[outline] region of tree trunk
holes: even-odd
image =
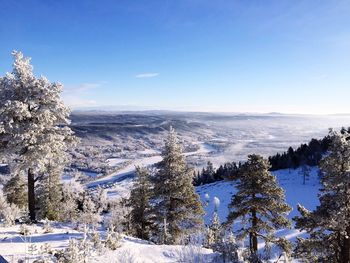
[[[253,253],[256,253],[258,249],[258,243],[257,236],[255,232],[253,232],[252,235],[252,246],[251,251],[252,249]],[[252,214],[252,227],[254,230],[255,231],[257,223],[257,218],[256,211],[257,210],[253,209]]]
[[[346,237],[344,237],[343,245],[341,249],[341,263],[350,263],[350,226],[348,226],[346,230],[347,233]]]
[[[32,169],[28,169],[28,206],[30,221],[34,222],[36,220],[35,205],[35,177],[33,171],[32,173]]]

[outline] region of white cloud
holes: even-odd
[[[64,101],[69,107],[73,108],[77,107],[92,106],[96,105],[97,103],[93,98],[92,100],[93,94],[92,90],[99,88],[108,82],[104,81],[98,81],[100,82],[92,83],[83,83],[76,85],[71,85],[64,86],[62,97]]]
[[[142,73],[135,76],[137,78],[151,78],[155,77],[159,75],[159,73]]]
[[[64,99],[65,104],[71,108],[79,107],[94,106],[97,104],[95,100],[85,99],[80,98],[76,96],[63,96],[63,101]]]
[[[92,83],[82,83],[78,85],[72,86],[64,86],[64,88],[63,92],[66,93],[83,93],[93,89],[98,88],[102,86],[108,82],[104,81],[98,81],[100,82]]]

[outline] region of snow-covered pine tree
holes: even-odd
[[[163,159],[159,165],[159,168],[154,177],[154,193],[153,200],[155,204],[155,212],[157,215],[157,219],[156,223],[159,228],[159,232],[164,234],[160,241],[161,243],[170,244],[179,244],[181,238],[194,232],[201,228],[203,224],[202,218],[203,210],[197,194],[192,183],[193,179],[193,173],[187,165],[178,141],[177,135],[171,126],[169,133],[165,142],[165,146],[162,155]]]
[[[94,195],[94,200],[96,205],[97,211],[100,213],[102,213],[106,211],[108,206],[108,200],[107,193],[106,189],[103,189],[103,188],[99,186],[97,189],[97,192],[95,197]]]
[[[222,233],[223,233],[219,218],[219,217],[216,211],[214,211],[212,216],[211,221],[209,225],[206,230],[204,243],[205,247],[210,248],[211,248],[215,251],[216,251],[218,243],[220,243],[222,237]]]
[[[74,141],[73,133],[67,125],[69,122],[69,110],[64,105],[60,98],[60,94],[62,90],[62,85],[58,83],[50,83],[45,77],[35,78],[29,58],[24,58],[21,52],[13,51],[14,58],[13,71],[0,78],[0,148],[1,154],[6,154],[16,172],[27,174],[28,198],[28,207],[30,220],[36,221],[36,194],[35,196],[36,183],[45,172],[47,166],[51,160],[55,160],[55,163],[66,163],[66,153],[70,144]]]
[[[15,220],[19,215],[20,210],[19,209],[15,204],[12,204],[8,203],[2,191],[0,189],[0,223],[4,223],[6,225],[10,225],[14,224]]]
[[[298,205],[298,209],[301,215],[294,218],[297,228],[307,231],[309,235],[306,239],[302,238],[298,238],[296,247],[294,252],[295,256],[309,262],[350,263],[350,170],[350,135],[347,131],[340,133],[330,131],[331,143],[328,155],[324,157],[320,164],[322,189],[320,189],[319,198],[320,205],[313,211],[309,211],[300,205]]]
[[[221,258],[223,262],[232,263],[236,263],[240,262],[239,259],[239,247],[234,236],[232,232],[226,233],[222,232],[224,233],[221,233],[221,237],[217,242],[215,247],[215,251],[219,252],[221,254]]]
[[[12,176],[8,182],[4,185],[3,189],[4,195],[5,195],[8,202],[14,204],[20,208],[23,209],[27,207],[27,188],[25,179],[19,174],[15,174],[17,175]]]
[[[61,211],[60,215],[60,219],[64,221],[73,222],[77,219],[78,213],[78,204],[79,196],[82,192],[83,191],[82,187],[79,183],[74,180],[71,180],[70,182],[63,184]]]
[[[150,181],[150,176],[149,172],[146,168],[136,167],[136,178],[129,198],[127,204],[131,207],[130,214],[130,218],[131,230],[134,235],[139,238],[147,240],[149,239],[150,231],[152,224],[150,216],[152,209],[150,203],[150,199],[152,195],[152,185]]]
[[[220,232],[222,231],[220,222],[219,217],[217,213],[218,212],[213,212],[213,215],[209,227],[212,231],[213,232],[214,242],[217,242],[220,237]]]
[[[52,162],[47,166],[46,173],[42,177],[39,183],[38,188],[37,194],[40,211],[40,219],[46,219],[54,221],[59,220],[61,211],[62,211],[61,205],[62,199],[62,185],[60,181],[60,174],[63,168],[61,167],[57,167]]]
[[[86,193],[85,193],[83,198],[82,207],[82,211],[80,214],[79,218],[79,222],[87,226],[94,228],[101,220],[101,218],[95,204],[92,200],[90,196]]]
[[[256,255],[258,248],[258,239],[262,239],[267,243],[274,243],[279,246],[283,251],[290,251],[290,244],[286,239],[275,237],[274,232],[278,229],[289,227],[290,223],[286,216],[291,209],[285,202],[285,197],[283,189],[279,187],[274,176],[268,170],[270,166],[267,160],[258,155],[249,155],[247,162],[242,165],[239,175],[239,179],[236,184],[237,192],[233,197],[229,206],[230,211],[227,220],[226,224],[230,226],[238,218],[242,219],[242,227],[237,232],[237,239],[249,238],[249,246],[251,255]]]

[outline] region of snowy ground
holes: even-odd
[[[66,226],[62,225],[53,227],[53,233],[44,233],[43,226],[34,225],[29,227],[31,234],[25,237],[19,234],[19,225],[9,227],[0,227],[0,254],[10,262],[17,262],[17,259],[26,257],[28,260],[37,258],[36,253],[31,254],[31,245],[34,244],[38,249],[47,242],[54,249],[62,249],[66,247],[70,238],[82,238],[82,233],[77,231],[73,230],[71,226]]]
[[[210,262],[216,254],[211,250],[192,246],[186,247],[182,246],[160,245],[154,245],[146,241],[131,237],[123,236],[120,242],[120,247],[115,250],[106,250],[99,254],[94,254],[88,262],[121,263],[131,262],[136,263],[153,263],[155,262],[164,263],[187,262],[183,261],[184,257],[189,257],[194,254],[200,255],[206,262]],[[46,243],[54,250],[64,249],[68,246],[69,238],[79,239],[83,238],[83,233],[72,229],[72,227],[61,225],[53,226],[52,233],[45,233],[42,227],[37,225],[29,226],[31,233],[29,236],[25,237],[19,234],[19,225],[9,227],[0,227],[0,254],[11,263],[15,263],[20,259],[26,259],[26,262],[31,262],[38,258],[38,252]]]
[[[165,245],[152,245],[145,241],[138,239],[130,237],[124,237],[122,243],[121,247],[116,251],[110,251],[101,256],[95,258],[92,262],[106,262],[110,263],[119,262],[121,263],[124,262],[161,263],[189,262],[187,261],[183,261],[184,257],[189,257],[193,253],[199,253],[204,260],[209,263],[215,257],[215,253],[212,252],[212,250],[203,248]]]

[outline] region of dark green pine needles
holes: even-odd
[[[237,238],[242,239],[249,238],[249,246],[250,252],[253,256],[257,256],[258,246],[258,241],[263,240],[268,248],[271,243],[277,244],[283,251],[289,252],[291,245],[285,238],[277,238],[274,234],[277,229],[290,227],[290,222],[286,217],[291,209],[285,202],[285,197],[283,189],[279,187],[274,176],[269,171],[269,162],[258,155],[249,155],[247,162],[243,164],[240,170],[236,185],[237,193],[233,196],[229,207],[230,211],[227,220],[226,224],[230,226],[236,219],[241,219],[241,228],[236,231]]]

